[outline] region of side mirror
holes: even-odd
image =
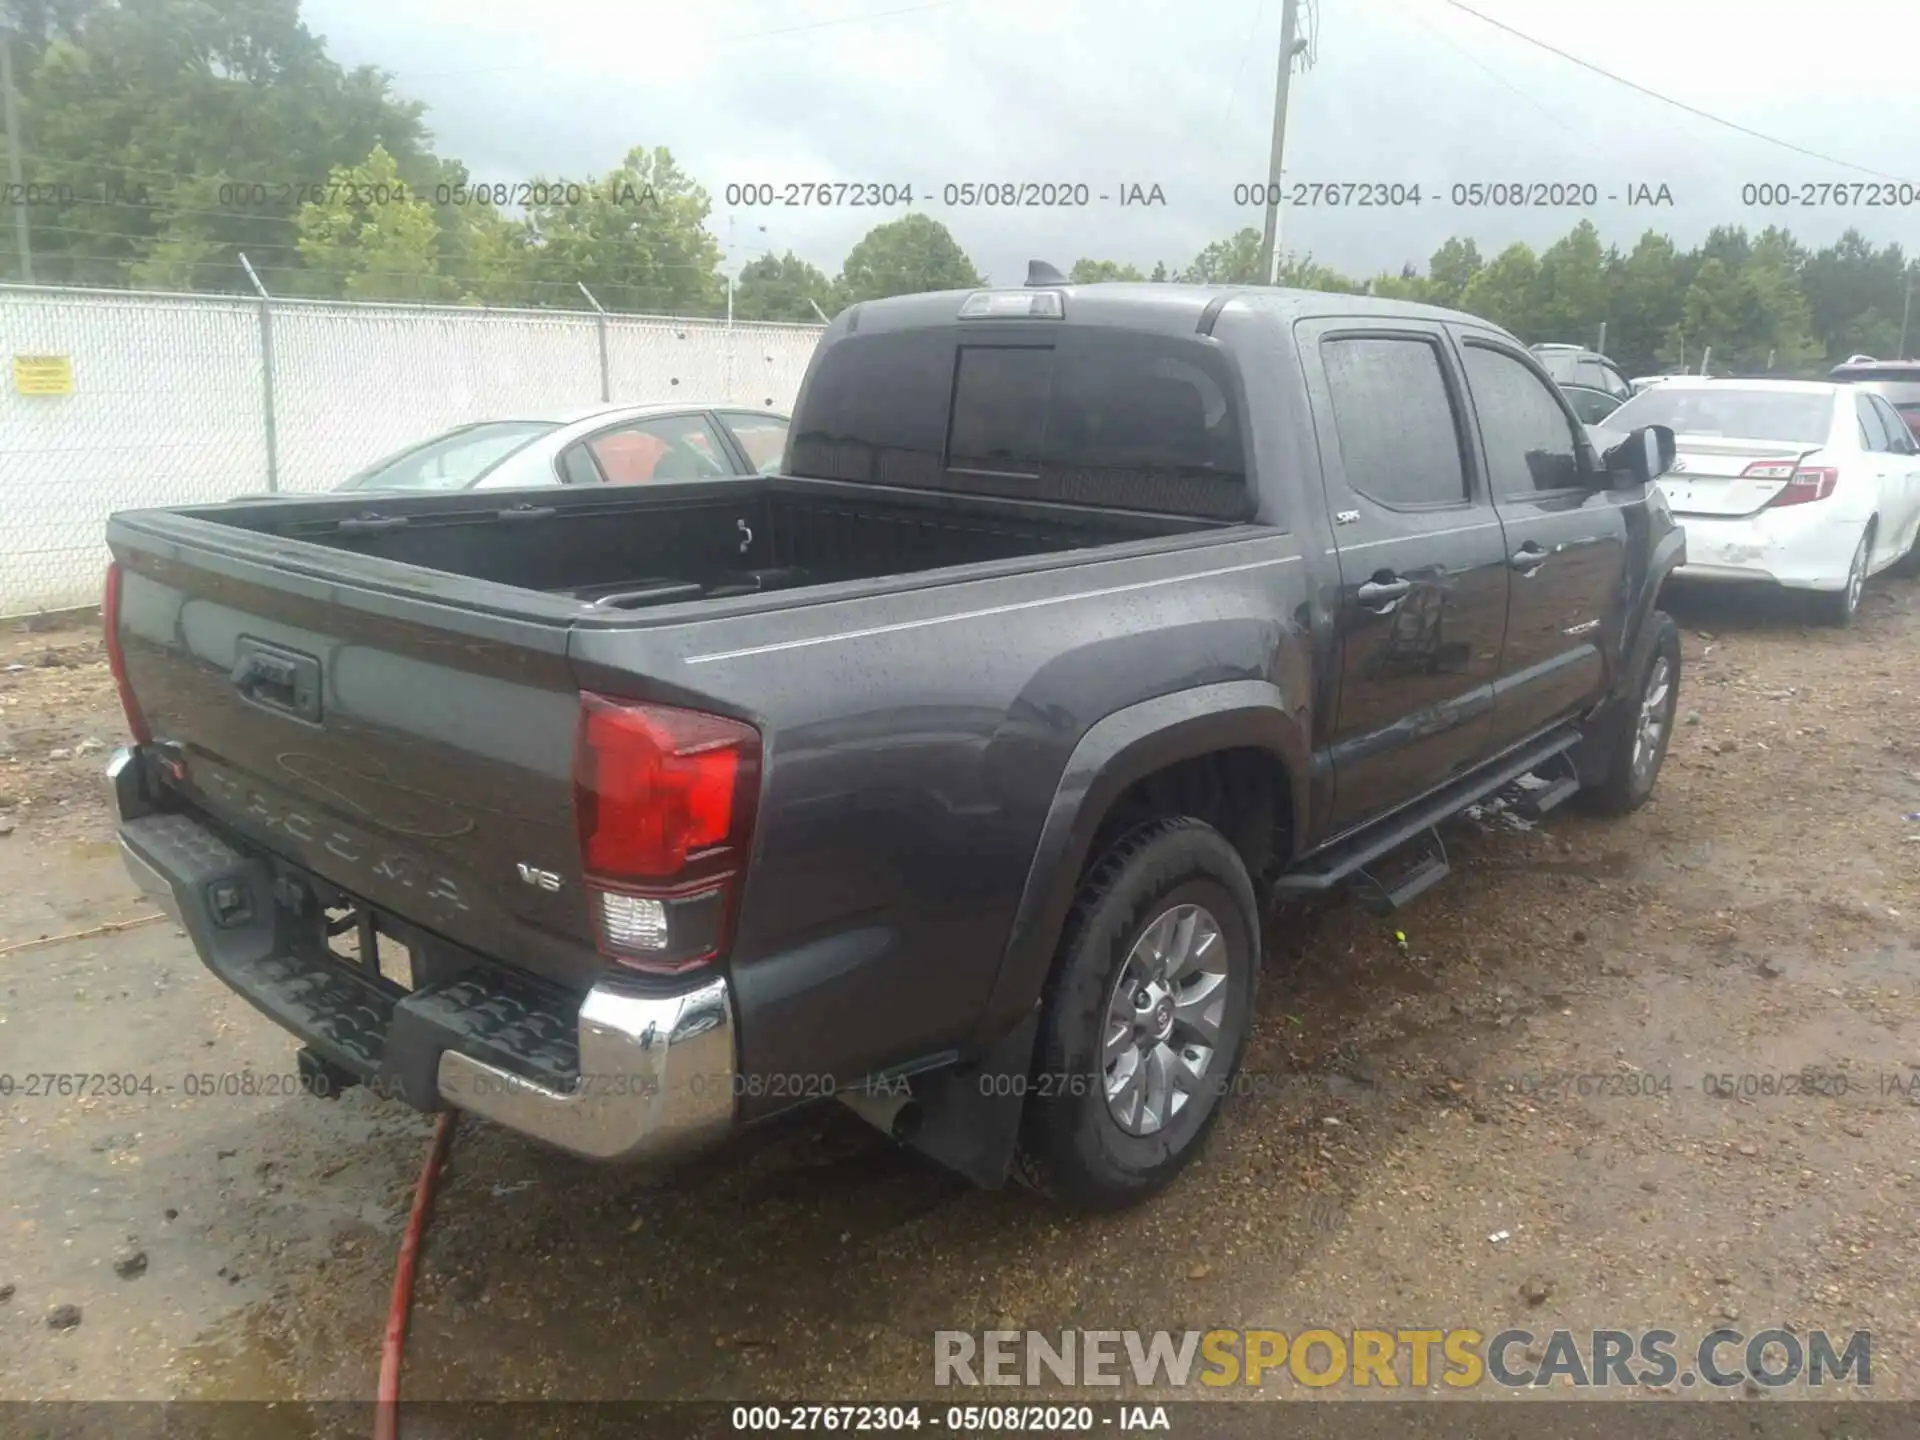
[[[1676,433],[1668,426],[1650,424],[1631,431],[1623,441],[1609,449],[1602,456],[1603,466],[1613,483],[1642,485],[1652,483],[1671,469],[1677,454]]]

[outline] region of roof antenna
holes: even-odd
[[[1030,260],[1025,287],[1037,287],[1066,285],[1070,283],[1067,277],[1046,262],[1039,260]]]

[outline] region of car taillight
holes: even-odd
[[[1795,468],[1785,477],[1771,474],[1754,478],[1786,478],[1787,484],[1768,504],[1770,509],[1822,500],[1833,494],[1837,481],[1837,470],[1830,468]],[[1755,467],[1750,467],[1747,475],[1753,475]]]
[[[119,562],[111,562],[107,570],[102,606],[104,641],[111,672],[132,738],[141,745],[150,744],[152,736],[128,677],[120,633],[120,620],[123,574]]]
[[[622,702],[583,692],[574,761],[574,805],[581,855],[601,952],[634,969],[672,974],[704,964],[720,953],[728,940],[748,855],[759,785],[761,742],[757,729],[736,720],[662,705]]]

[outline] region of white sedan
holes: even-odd
[[[1810,594],[1826,621],[1850,624],[1868,578],[1893,567],[1920,568],[1920,445],[1884,397],[1840,383],[1674,377],[1634,397],[1602,422],[1609,432],[1663,424],[1676,433],[1677,458],[1658,484],[1686,535],[1687,562],[1673,573],[1683,582],[1768,582]]]
[[[511,489],[570,484],[617,484],[772,473],[782,463],[788,426],[786,415],[747,407],[680,403],[591,407],[541,415],[521,415],[466,424],[427,438],[362,470],[337,487],[341,491],[404,492]]]

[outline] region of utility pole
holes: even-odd
[[[23,176],[12,59],[13,32],[8,30],[0,33],[0,90],[3,94],[3,115],[7,138],[9,176],[14,196],[14,216],[17,246],[23,283],[33,284],[28,215]]]
[[[1915,271],[1920,268],[1920,261],[1908,269],[1900,335],[1899,356],[1901,360],[1907,359],[1907,347],[1908,325],[1911,314],[1914,289]]]
[[[1279,213],[1285,132],[1291,72],[1295,56],[1308,47],[1297,35],[1299,0],[1283,0],[1281,45],[1277,74],[1268,181],[1260,260],[1261,273],[1267,285],[1275,282],[1278,259]]]

